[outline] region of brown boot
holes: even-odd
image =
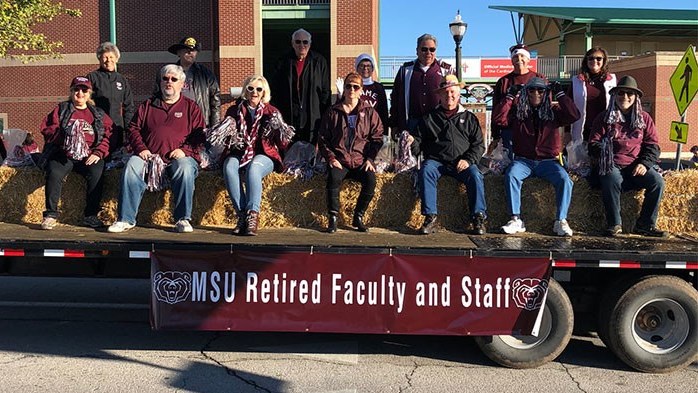
[[[238,235],[244,235],[246,234],[247,226],[246,218],[245,214],[241,212],[242,213],[238,213],[237,220],[237,224],[235,228],[233,228],[232,233]]]
[[[246,235],[252,236],[256,236],[257,234],[258,224],[259,212],[250,210],[252,211],[248,211],[247,217],[246,222],[247,220],[247,224]]]

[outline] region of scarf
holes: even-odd
[[[617,108],[615,100],[615,94],[612,94],[609,108],[605,116],[604,121],[607,127],[607,133],[602,137],[601,144],[601,151],[599,165],[599,174],[604,175],[610,173],[614,165],[613,141],[616,135],[616,125],[625,123],[625,117],[619,108]],[[630,128],[634,130],[639,129],[645,129],[646,125],[642,116],[642,107],[640,98],[638,95],[629,114],[630,117],[629,122]]]
[[[241,168],[250,162],[254,156],[254,148],[262,116],[264,111],[265,105],[261,102],[254,112],[254,116],[251,128],[248,130],[247,124],[245,116],[248,111],[245,103],[238,108],[238,115],[239,133],[243,136],[245,143],[244,151],[240,161],[240,168]]]

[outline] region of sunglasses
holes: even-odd
[[[296,45],[301,45],[299,44],[307,45],[311,42],[308,40],[296,40],[294,41]]]
[[[164,76],[163,78],[162,76],[162,81],[169,82],[178,82],[179,79],[175,77],[170,77]]]
[[[436,51],[436,47],[422,47],[421,46],[420,51],[424,53],[429,52],[434,53]]]
[[[246,89],[249,92],[254,92],[255,90],[259,93],[263,92],[264,88],[262,87],[256,87],[249,85],[251,86],[247,86]]]
[[[361,89],[361,86],[357,84],[347,84],[344,86],[345,90],[352,90],[357,91]]]
[[[90,90],[88,87],[82,86],[77,86],[72,88],[72,91],[75,92],[81,91],[82,93],[86,93]]]
[[[632,96],[636,95],[636,92],[635,92],[631,90],[617,90],[616,93],[618,96],[622,96],[624,95],[629,97]]]
[[[590,56],[586,58],[588,59],[586,60],[591,61],[600,61],[600,62],[604,61],[604,57],[598,57]]]
[[[546,90],[545,88],[528,88],[527,91],[530,92],[537,92],[539,94],[544,94]]]

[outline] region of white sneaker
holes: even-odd
[[[521,219],[517,217],[509,221],[506,225],[501,227],[503,232],[507,234],[512,234],[525,232],[526,230],[524,223]]]
[[[179,233],[188,233],[193,232],[193,228],[190,223],[189,220],[185,219],[181,219],[176,223],[175,227],[175,231]]]
[[[107,231],[111,233],[120,233],[126,231],[135,227],[135,224],[131,224],[126,222],[121,221],[117,221],[108,227]]]
[[[562,219],[564,220],[557,220],[555,221],[553,230],[557,236],[563,236],[570,237],[574,234],[570,227],[567,221],[568,220]]]

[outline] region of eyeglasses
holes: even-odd
[[[250,92],[254,92],[255,90],[259,93],[263,92],[264,88],[262,87],[256,87],[249,85],[246,88],[247,91]]]
[[[588,59],[586,60],[591,61],[600,61],[600,62],[604,61],[604,57],[598,57],[590,56],[586,58]]]
[[[636,92],[635,92],[631,90],[617,90],[616,93],[616,95],[621,96],[626,95],[624,96],[628,96],[628,97],[636,95]]]
[[[530,92],[535,92],[539,94],[544,94],[546,90],[546,88],[540,88],[537,87],[533,88],[528,88],[527,91]]]
[[[357,84],[347,84],[344,86],[345,90],[352,90],[357,91],[361,89],[361,86]]]
[[[436,47],[422,47],[421,46],[420,51],[424,53],[429,52],[434,53],[436,51]]]
[[[301,45],[299,44],[307,45],[311,42],[308,40],[296,40],[294,41],[296,45]]]
[[[366,64],[359,64],[357,68],[371,68],[373,67],[372,64],[368,63]]]
[[[179,79],[175,77],[170,77],[164,76],[163,78],[162,76],[162,81],[169,82],[178,82]]]
[[[77,86],[72,88],[72,91],[75,92],[81,91],[82,93],[86,93],[90,90],[88,87],[84,86]]]

